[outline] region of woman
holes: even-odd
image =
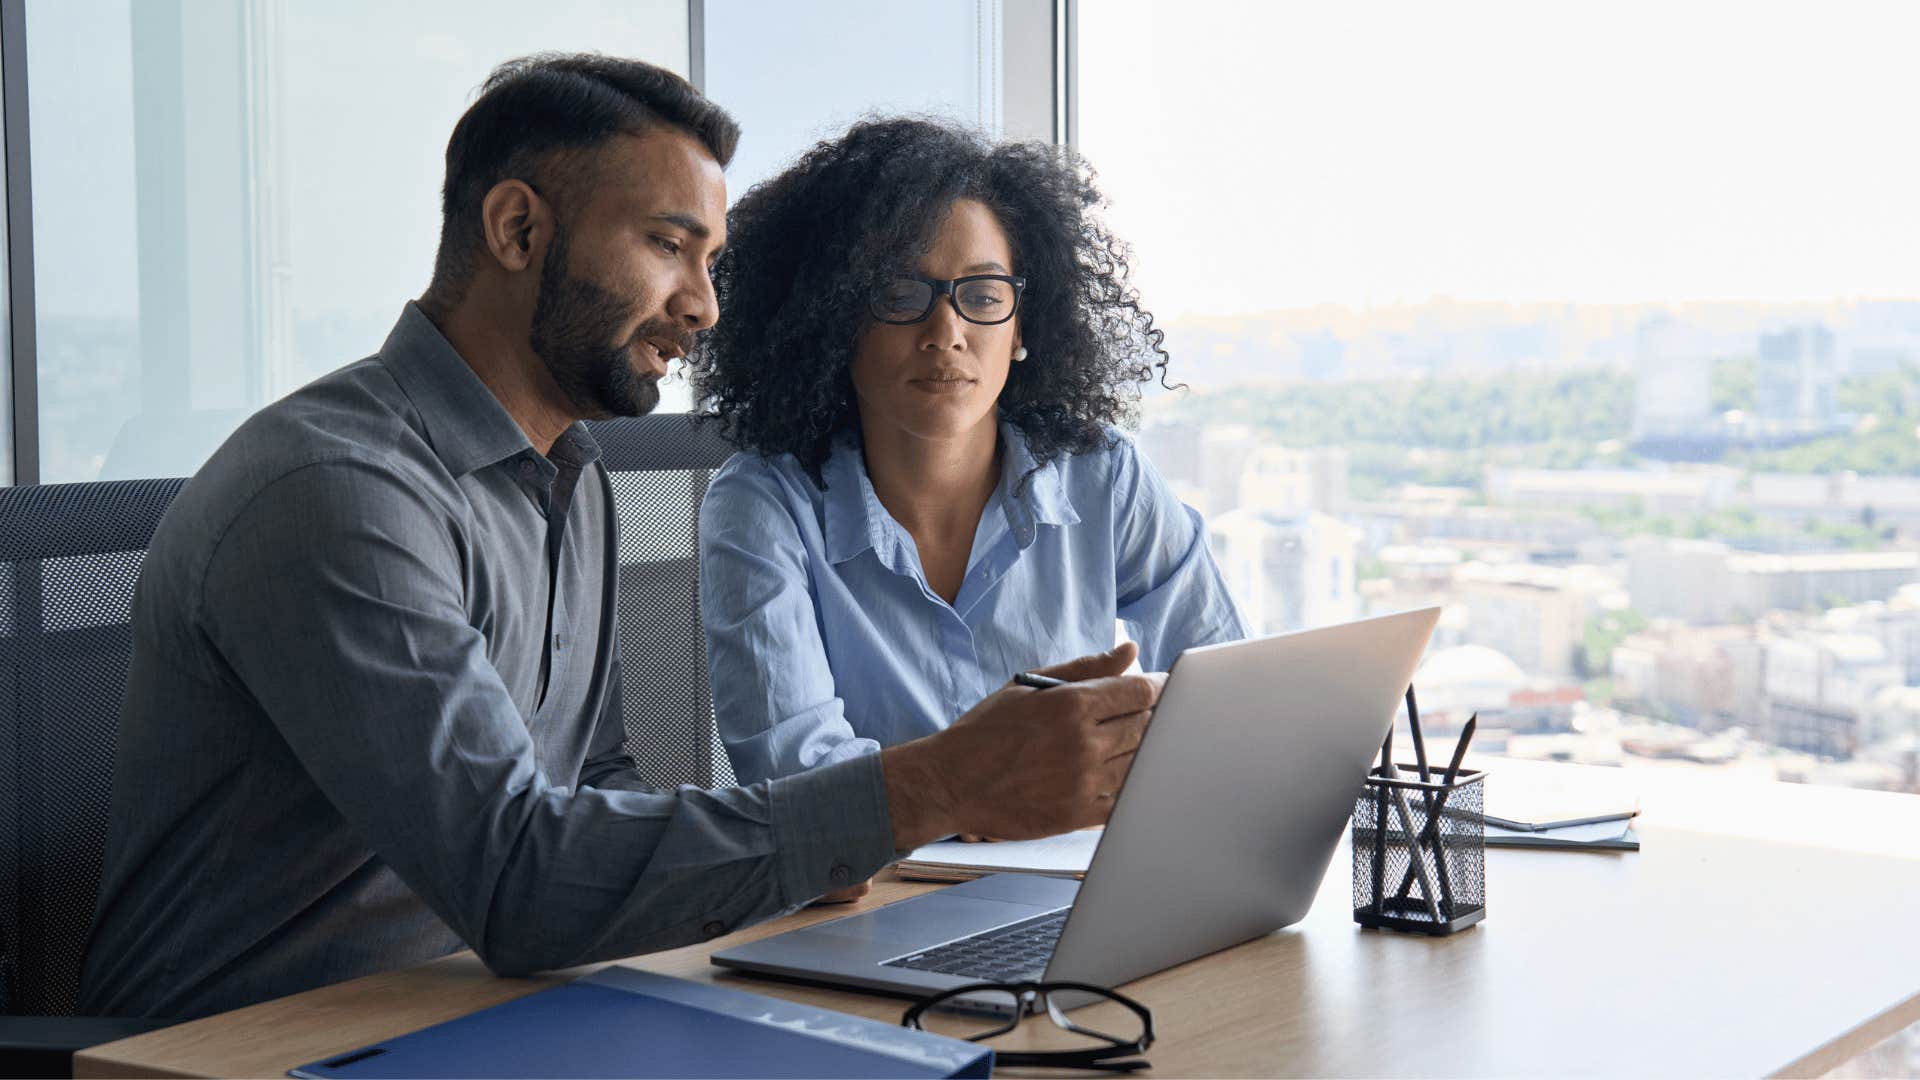
[[[1038,144],[993,145],[942,123],[901,119],[861,123],[747,193],[729,216],[730,244],[714,270],[723,316],[692,364],[695,392],[742,450],[715,474],[701,511],[702,602],[719,730],[741,783],[781,776],[939,731],[1017,672],[1109,649],[1123,619],[1148,670],[1164,669],[1187,647],[1243,637],[1245,630],[1206,547],[1204,526],[1111,424],[1127,415],[1141,383],[1167,368],[1159,333],[1126,284],[1125,248],[1087,215],[1101,201],[1088,173],[1065,149]]]

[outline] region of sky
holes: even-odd
[[[1920,296],[1920,141],[1911,135],[1920,70],[1908,54],[1920,28],[1920,3],[1524,3],[1242,3],[1225,0],[1082,0],[1079,139],[1113,199],[1111,223],[1138,248],[1137,278],[1160,315],[1231,314],[1332,302],[1357,306],[1431,299],[1621,303],[1728,299],[1778,301]],[[551,5],[531,38],[515,0],[488,0],[455,25],[442,19],[448,0],[398,13],[376,0],[289,4],[281,56],[295,313],[355,310],[378,322],[423,284],[437,227],[436,198],[444,134],[494,61],[528,48],[596,46],[681,65],[687,32],[680,0],[569,0]],[[41,308],[50,314],[130,316],[137,305],[131,54],[126,0],[89,0],[29,6],[35,131],[86,132],[73,140],[37,140],[34,162]],[[751,114],[753,155],[783,157],[814,134],[755,102],[794,81],[775,59],[725,55],[711,65],[729,103]],[[840,98],[915,81],[897,71],[860,69],[799,80],[825,113],[848,113]],[[711,0],[709,20],[742,41],[747,0]],[[965,39],[926,8],[908,31]],[[915,93],[964,96],[944,74]],[[859,0],[857,26],[880,26]]]
[[[1079,144],[1099,171],[1112,205],[1108,221],[1137,249],[1136,278],[1148,303],[1163,316],[1243,313],[1333,302],[1358,306],[1432,299],[1614,303],[1920,297],[1920,140],[1912,135],[1920,72],[1912,57],[1920,6],[1907,3],[1250,3],[1087,0],[1080,5]]]

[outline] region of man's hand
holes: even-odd
[[[1042,669],[1041,673],[1073,684],[1039,691],[1010,684],[987,697],[943,732],[884,750],[881,758],[897,850],[908,850],[944,836],[965,833],[1008,839],[1038,838],[1104,823],[1142,737],[1165,676],[1123,674],[1138,650],[1130,641],[1109,652]]]

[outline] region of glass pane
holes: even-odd
[[[882,286],[874,295],[871,306],[876,317],[899,321],[918,319],[927,309],[928,304],[934,293],[933,287],[921,281],[902,279]]]
[[[1005,73],[1001,59],[1010,46],[1021,56],[1020,43],[1003,40],[1010,29],[1000,0],[836,0],[831,5],[743,0],[705,0],[705,71],[707,92],[741,122],[744,136],[727,176],[733,198],[776,173],[817,141],[835,136],[866,114],[918,113],[947,117],[1000,137],[1010,107],[1025,129],[1036,126],[1031,116],[1049,114],[1044,102],[1051,81],[1032,70]],[[663,402],[685,403],[686,383],[676,377],[662,385]],[[1028,9],[1021,27],[1038,18]],[[1020,100],[1006,101],[1010,89]]]
[[[1920,218],[1910,212],[1920,148],[1887,135],[1907,122],[1909,7],[1888,2],[1785,11],[1744,5],[1619,4],[1584,10],[1537,4],[1212,5],[1179,15],[1150,0],[1080,5],[1079,138],[1112,201],[1111,223],[1137,250],[1134,279],[1165,330],[1181,395],[1150,391],[1140,444],[1208,522],[1214,553],[1257,630],[1272,632],[1437,603],[1446,614],[1416,683],[1430,732],[1444,740],[1478,709],[1478,751],[1920,791],[1920,262]],[[1139,77],[1138,44],[1146,40],[1175,83]],[[1178,132],[1180,168],[1168,169],[1165,132]]]
[[[433,0],[399,5],[360,0],[316,4],[266,0],[33,0],[27,5],[43,479],[49,482],[190,473],[247,414],[313,378],[375,351],[405,302],[427,285],[438,235],[442,153],[454,123],[489,70],[501,60],[539,50],[600,50],[638,57],[686,72],[688,33],[682,0],[559,0],[541,5],[535,21],[511,0]]]
[[[927,113],[956,119],[998,135],[1002,122],[999,0],[921,0],[912,4],[886,0],[840,0],[828,7],[815,4],[770,4],[754,0],[706,0],[706,90],[743,124],[743,140],[728,176],[733,196],[776,172],[815,141],[834,136],[866,113]]]
[[[989,323],[1001,321],[1011,316],[1014,302],[1014,290],[1009,282],[987,280],[967,283],[956,288],[956,300],[963,314],[970,319]]]

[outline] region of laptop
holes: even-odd
[[[766,975],[919,997],[979,981],[1079,981],[1111,988],[1293,924],[1306,915],[1441,610],[1434,607],[1307,631],[1190,649],[1177,660],[1083,881],[1022,874],[998,874],[714,953],[715,965]]]

